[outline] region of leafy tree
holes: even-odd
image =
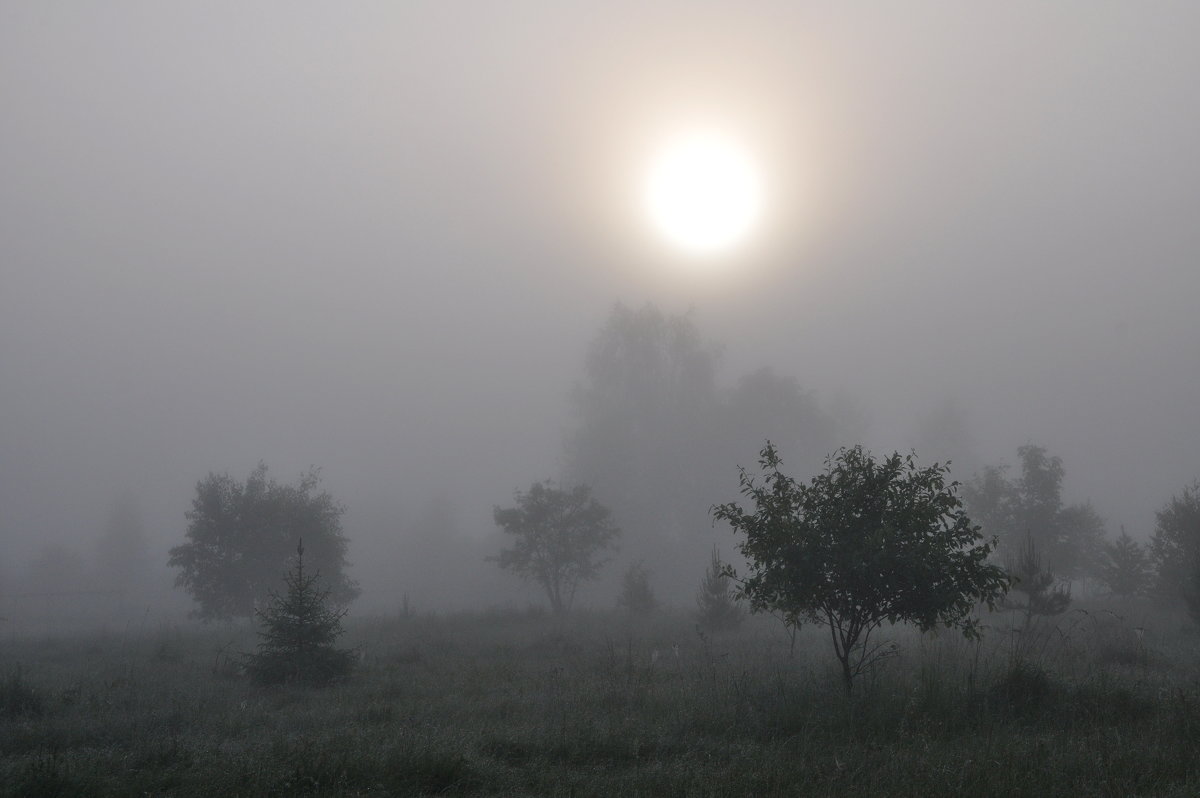
[[[533,484],[527,493],[515,492],[516,507],[507,508],[494,507],[494,522],[506,533],[516,538],[513,547],[490,559],[525,579],[535,581],[544,588],[554,613],[561,615],[570,609],[580,582],[595,578],[607,560],[597,558],[601,551],[612,546],[620,531],[611,521],[611,512],[592,497],[589,486],[579,485],[569,489],[558,488],[548,480]]]
[[[1005,466],[988,466],[964,485],[963,493],[968,509],[986,532],[998,539],[1000,553],[1009,559],[1019,558],[1027,536],[1031,536],[1049,567],[1063,576],[1074,579],[1097,574],[1103,557],[1104,522],[1088,503],[1063,506],[1061,493],[1065,471],[1060,457],[1049,456],[1043,447],[1028,445],[1018,448],[1022,474],[1016,479],[1010,479]]]
[[[711,491],[718,483],[717,476],[706,471],[714,446],[713,420],[719,401],[715,377],[718,350],[702,339],[690,314],[671,316],[650,304],[635,310],[618,303],[588,348],[583,379],[573,390],[575,426],[566,443],[566,472],[574,483],[591,485],[597,494],[611,498],[611,510],[640,556],[657,565],[678,556],[678,541],[688,530],[702,528]]]
[[[1071,578],[1094,577],[1100,574],[1105,560],[1106,532],[1104,520],[1088,502],[1070,505],[1063,508],[1057,516],[1057,535],[1054,541],[1058,559],[1063,563],[1062,569],[1065,576]]]
[[[633,563],[625,572],[622,579],[622,589],[618,599],[618,606],[624,609],[631,615],[637,616],[651,614],[658,606],[658,602],[650,584],[649,573],[641,563]]]
[[[703,338],[692,313],[668,314],[649,304],[637,309],[617,304],[590,344],[582,377],[573,394],[574,425],[566,441],[566,473],[572,481],[589,485],[609,503],[616,523],[624,530],[623,549],[655,571],[659,590],[674,597],[687,596],[694,588],[694,575],[703,565],[706,546],[715,540],[706,510],[713,502],[733,497],[722,463],[751,461],[758,452],[754,443],[769,438],[797,453],[793,462],[806,476],[819,470],[823,455],[833,447],[835,422],[794,379],[764,368],[745,376],[727,388],[717,380],[720,346]]]
[[[716,506],[712,514],[746,536],[739,546],[748,563],[749,573],[740,583],[739,595],[749,600],[752,611],[773,611],[793,626],[805,620],[828,627],[848,693],[856,676],[891,650],[871,643],[871,635],[885,623],[911,622],[924,632],[941,625],[961,630],[969,639],[979,636],[978,621],[971,617],[978,601],[993,607],[1007,589],[1008,579],[1003,570],[986,562],[992,549],[963,511],[954,482],[947,482],[945,466],[918,467],[914,456],[892,455],[880,463],[860,447],[840,450],[826,459],[826,469],[805,485],[784,474],[776,448],[768,442],[758,461],[764,474],[761,484],[740,468],[741,493],[755,505],[752,513],[732,502]]]
[[[1200,622],[1200,480],[1184,489],[1180,495],[1172,497],[1163,508],[1156,513],[1156,527],[1150,545],[1150,556],[1156,571],[1156,591],[1160,597],[1170,600],[1185,600],[1195,618]]]
[[[256,652],[245,657],[245,667],[252,680],[260,684],[302,682],[317,686],[325,685],[349,673],[355,667],[355,651],[337,648],[335,644],[344,631],[340,622],[348,610],[330,608],[330,590],[320,588],[319,573],[306,574],[304,568],[304,548],[302,540],[297,547],[296,566],[285,574],[286,595],[282,596],[272,590],[266,607],[255,612],[263,627],[259,634],[261,639]]]
[[[771,440],[779,447],[797,453],[791,464],[807,475],[818,472],[822,468],[824,455],[833,448],[835,422],[794,377],[778,374],[770,368],[763,368],[740,378],[728,395],[718,419],[723,456],[736,455],[736,462],[748,462],[757,455],[757,448],[743,448],[747,442]]]
[[[737,602],[732,581],[720,559],[717,549],[714,547],[710,564],[702,578],[696,600],[698,609],[697,620],[700,627],[707,631],[720,631],[735,628],[740,625],[744,617],[743,609]]]
[[[1024,601],[1020,603],[1006,599],[1003,604],[1007,608],[1022,611],[1024,616],[1023,631],[1028,632],[1037,617],[1055,616],[1065,612],[1071,602],[1070,587],[1060,582],[1054,573],[1044,565],[1032,535],[1027,535],[1023,546],[1015,557],[1010,557],[1007,568],[1011,582],[1011,590],[1024,595]]]
[[[319,473],[314,469],[303,476],[297,485],[282,485],[267,476],[267,465],[260,463],[244,482],[212,472],[197,484],[197,493],[188,514],[187,542],[170,550],[169,565],[179,569],[175,583],[187,589],[200,606],[195,614],[206,621],[251,616],[256,606],[267,601],[293,543],[298,537],[310,541],[311,559],[327,576],[332,600],[344,606],[358,595],[357,585],[345,574],[347,541],[342,532],[341,517],[345,508],[326,491],[319,491]]]
[[[1145,548],[1130,537],[1122,526],[1120,536],[1113,542],[1105,544],[1103,560],[1100,567],[1099,579],[1112,594],[1123,598],[1144,595],[1151,585],[1151,566],[1149,556]]]

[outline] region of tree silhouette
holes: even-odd
[[[744,511],[736,502],[716,506],[712,514],[746,536],[740,547],[750,571],[740,583],[739,594],[750,601],[751,609],[777,613],[792,627],[806,620],[828,627],[848,693],[856,676],[895,648],[871,643],[872,634],[885,623],[911,622],[924,632],[939,626],[958,629],[969,638],[978,637],[978,621],[972,617],[978,602],[993,607],[1007,589],[1008,579],[1002,569],[987,562],[992,549],[963,511],[956,493],[957,483],[946,481],[946,466],[917,467],[914,454],[904,457],[896,453],[879,463],[860,447],[840,450],[826,459],[826,470],[805,485],[782,473],[780,456],[769,441],[759,457],[764,476],[761,484],[741,469],[741,493],[754,504],[753,512]]]
[[[716,547],[713,547],[711,561],[700,584],[696,599],[698,609],[697,621],[701,628],[707,631],[717,631],[735,628],[740,625],[744,617],[744,612],[737,602],[732,581],[719,557]]]
[[[560,615],[571,608],[580,581],[595,578],[605,561],[596,556],[611,545],[620,532],[611,522],[609,509],[593,499],[588,486],[580,485],[568,490],[555,487],[551,481],[533,484],[527,493],[515,492],[516,508],[494,508],[494,523],[515,538],[513,547],[492,558],[500,567],[539,584],[544,588],[554,613]]]
[[[304,570],[304,550],[302,540],[297,547],[296,566],[285,574],[286,596],[271,591],[268,606],[255,612],[263,627],[259,634],[261,639],[256,652],[245,657],[245,667],[252,680],[259,684],[300,682],[318,686],[327,684],[349,673],[355,665],[355,652],[336,648],[335,644],[344,631],[340,622],[346,613],[345,609],[333,609],[328,606],[330,591],[319,586],[319,571],[307,575]]]
[[[967,507],[973,518],[981,524],[984,532],[999,539],[999,552],[1007,559],[1020,558],[1027,537],[1031,536],[1047,566],[1057,574],[1072,579],[1097,575],[1103,561],[1104,521],[1088,502],[1064,506],[1062,498],[1062,485],[1065,473],[1061,458],[1049,455],[1043,446],[1027,445],[1017,449],[1021,464],[1020,477],[1010,479],[1006,466],[987,466],[964,485],[963,492]]]
[[[346,508],[320,489],[319,471],[311,470],[295,485],[280,484],[267,476],[267,466],[261,462],[244,482],[212,473],[198,483],[184,543],[171,549],[168,564],[179,569],[175,583],[187,589],[199,605],[195,614],[205,621],[253,616],[255,606],[267,600],[269,589],[278,586],[279,574],[295,539],[308,539],[311,559],[326,575],[333,599],[339,604],[347,604],[358,595],[357,585],[345,574],[347,541],[342,532],[341,517]]]
[[[1113,595],[1126,598],[1145,594],[1150,587],[1151,573],[1150,558],[1143,546],[1132,539],[1122,526],[1120,535],[1114,542],[1105,544],[1104,555],[1100,570],[1099,579]]]
[[[1156,513],[1156,527],[1150,545],[1151,557],[1156,570],[1156,593],[1164,599],[1175,601],[1182,599],[1195,619],[1200,622],[1200,480],[1169,500],[1163,508]]]
[[[1018,610],[1024,613],[1023,631],[1028,632],[1037,617],[1046,617],[1063,614],[1071,603],[1070,587],[1061,583],[1051,569],[1043,564],[1041,554],[1032,535],[1027,535],[1024,544],[1016,556],[1009,559],[1007,569],[1012,581],[1012,590],[1025,596],[1023,604],[1006,599],[1004,603],[1005,608]]]

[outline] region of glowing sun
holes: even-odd
[[[668,241],[689,253],[703,255],[724,252],[745,240],[761,214],[763,202],[763,186],[758,170],[750,155],[734,141],[714,133],[696,133],[670,141],[653,160],[645,185],[644,202],[653,225]]]

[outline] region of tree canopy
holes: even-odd
[[[972,614],[979,601],[993,607],[1008,589],[1008,578],[1002,569],[987,562],[992,549],[964,512],[945,466],[918,467],[914,456],[895,453],[881,462],[860,447],[839,450],[826,459],[826,469],[805,485],[783,473],[776,448],[769,442],[760,454],[761,482],[740,468],[741,494],[754,505],[747,511],[734,501],[713,508],[714,519],[728,522],[744,539],[738,544],[748,563],[748,574],[741,579],[731,570],[752,610],[777,612],[791,626],[806,621],[828,626],[848,692],[854,677],[886,651],[869,638],[884,623],[911,622],[924,632],[939,626],[959,629],[968,637],[977,636],[979,627]]]
[[[706,506],[703,475],[712,447],[712,423],[717,401],[715,377],[717,349],[702,340],[690,315],[668,316],[650,304],[636,311],[618,303],[591,344],[586,357],[584,380],[576,386],[573,396],[577,425],[567,443],[567,472],[574,482],[591,485],[600,495],[612,498],[612,508],[626,531],[641,538],[672,538],[703,521]]]
[[[807,473],[815,472],[832,446],[834,421],[794,378],[763,368],[725,387],[717,381],[720,346],[702,337],[693,313],[669,314],[650,304],[635,309],[617,303],[589,346],[582,378],[573,392],[574,426],[567,439],[566,472],[571,481],[589,485],[609,504],[616,522],[624,531],[623,548],[633,558],[644,561],[656,573],[658,585],[667,597],[682,598],[693,588],[694,573],[702,567],[706,536],[712,536],[707,509],[715,501],[733,497],[723,463],[747,461],[756,455],[756,443],[770,437],[796,452],[794,463]]]
[[[997,538],[1001,554],[1010,559],[1019,558],[1027,537],[1031,538],[1047,565],[1053,572],[1069,579],[1098,575],[1103,558],[1105,534],[1104,521],[1087,502],[1064,506],[1062,498],[1062,485],[1065,473],[1061,458],[1048,455],[1044,446],[1026,445],[1017,449],[1022,471],[1017,479],[1010,478],[1006,466],[987,466],[964,485],[963,493],[967,507],[986,533]]]
[[[303,538],[312,565],[321,570],[334,602],[346,605],[358,595],[357,585],[345,574],[347,541],[342,532],[341,517],[346,509],[327,492],[320,490],[319,472],[310,470],[294,485],[281,484],[268,477],[266,464],[260,463],[243,483],[226,474],[211,473],[198,483],[188,519],[185,543],[170,549],[169,564],[179,570],[175,583],[185,588],[199,604],[195,614],[205,620],[247,617],[268,600],[271,589],[280,585],[288,558],[298,539]]]
[[[513,545],[492,559],[502,568],[542,585],[556,615],[565,613],[572,605],[580,582],[595,578],[606,561],[599,556],[602,551],[613,546],[620,531],[612,522],[609,509],[591,497],[590,488],[584,484],[564,490],[549,480],[533,484],[528,492],[517,491],[515,495],[516,507],[494,509],[494,522],[514,539]]]
[[[1151,585],[1151,561],[1146,549],[1140,544],[1132,539],[1122,526],[1120,537],[1104,546],[1105,557],[1101,564],[1099,579],[1113,595],[1126,598],[1145,595]]]
[[[1200,618],[1200,480],[1169,499],[1156,514],[1156,526],[1150,545],[1150,554],[1157,571],[1156,591],[1161,597],[1171,600],[1185,600],[1195,617]]]

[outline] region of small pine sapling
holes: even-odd
[[[1100,567],[1100,580],[1112,595],[1124,598],[1146,595],[1151,585],[1152,572],[1150,557],[1145,548],[1131,538],[1122,526],[1120,535],[1114,542],[1105,544],[1103,557]]]
[[[744,618],[744,611],[737,602],[733,590],[732,580],[725,565],[721,561],[717,550],[714,546],[711,561],[700,584],[696,599],[698,609],[697,622],[704,631],[712,632],[736,628],[740,625]]]
[[[1028,632],[1036,618],[1060,615],[1068,609],[1072,599],[1069,585],[1061,583],[1053,572],[1044,565],[1031,535],[1028,534],[1016,558],[1007,564],[1007,570],[1012,582],[1011,590],[1024,595],[1024,602],[1014,602],[1006,598],[1001,604],[1006,608],[1021,611],[1024,615],[1023,632]]]
[[[326,685],[348,674],[353,668],[357,659],[354,651],[336,648],[335,643],[344,632],[341,622],[347,611],[328,607],[330,589],[319,586],[319,573],[305,574],[303,559],[304,549],[301,541],[297,548],[298,559],[295,568],[285,573],[286,597],[271,590],[269,604],[255,612],[263,628],[259,633],[261,639],[256,652],[245,656],[244,666],[253,681],[262,685],[297,682],[318,686]]]

